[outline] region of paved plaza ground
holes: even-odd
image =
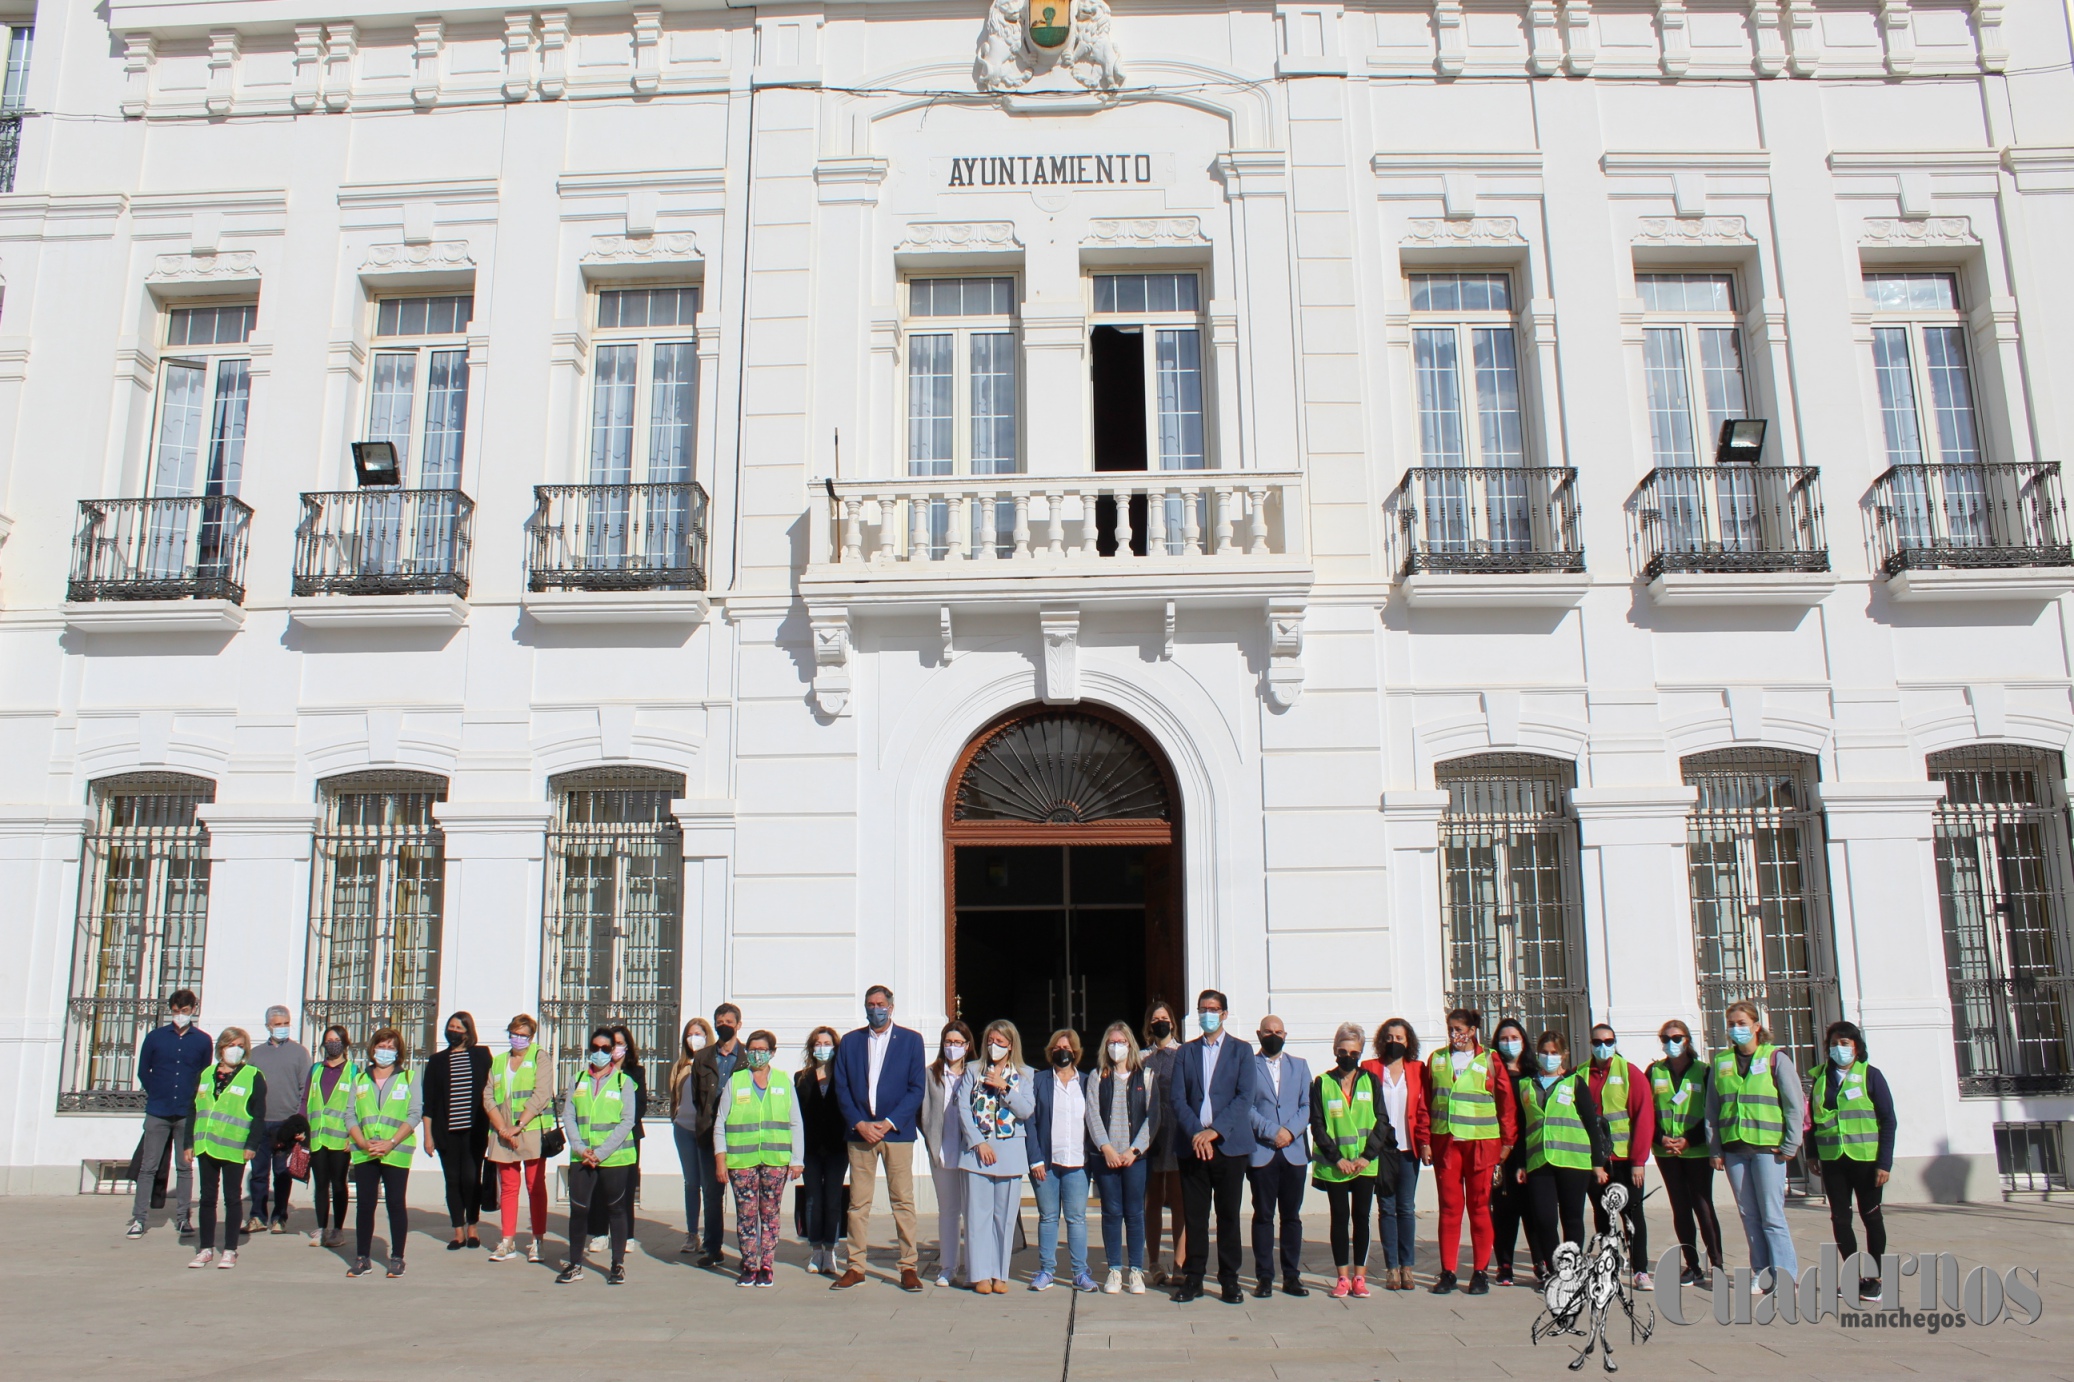
[[[486,1252],[443,1252],[444,1215],[415,1209],[405,1278],[346,1280],[344,1259],[297,1236],[260,1237],[232,1272],[183,1270],[193,1248],[160,1223],[141,1241],[124,1240],[125,1200],[0,1199],[0,1376],[22,1379],[245,1378],[396,1382],[467,1378],[596,1382],[662,1375],[759,1382],[787,1379],[1133,1379],[1424,1379],[1565,1376],[1570,1348],[1527,1339],[1540,1302],[1530,1290],[1498,1290],[1482,1299],[1377,1292],[1369,1301],[1276,1298],[1231,1308],[1211,1298],[1183,1307],[1152,1291],[1141,1297],[1015,1292],[1002,1298],[938,1288],[909,1297],[891,1284],[891,1251],[872,1254],[883,1278],[839,1294],[802,1270],[803,1251],[787,1243],[776,1290],[749,1291],[680,1257],[681,1221],[643,1216],[625,1287],[609,1289],[600,1274],[557,1288],[552,1266],[486,1262]],[[1730,1377],[1752,1382],[1807,1378],[2074,1378],[2074,1299],[2063,1264],[2074,1261],[2074,1205],[2027,1203],[1889,1209],[1891,1252],[1954,1251],[1964,1262],[2038,1268],[2045,1313],[2036,1323],[1928,1331],[1843,1329],[1837,1324],[1716,1326],[1705,1293],[1687,1290],[1689,1328],[1659,1324],[1654,1340],[1615,1355],[1629,1378]],[[1826,1213],[1818,1206],[1790,1211],[1806,1262],[1826,1236]],[[1323,1202],[1316,1204],[1306,1264],[1328,1263]],[[1655,1247],[1671,1242],[1668,1223],[1651,1216]],[[555,1214],[549,1243],[559,1257],[563,1219]],[[1432,1267],[1431,1243],[1421,1243],[1422,1273]],[[1732,1235],[1731,1262],[1743,1261],[1739,1235]],[[1034,1253],[1016,1263],[1026,1278]],[[1579,1376],[1600,1374],[1596,1357]]]

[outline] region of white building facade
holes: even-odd
[[[1724,1003],[1752,996],[1805,1064],[1832,1019],[1859,1022],[1900,1101],[1900,1198],[1980,1198],[2058,1174],[2059,1129],[2074,1113],[2069,1011],[2070,556],[2057,391],[2074,373],[2074,91],[2066,12],[2047,0],[1228,4],[1124,0],[450,8],[320,0],[0,4],[18,155],[0,229],[0,1172],[15,1191],[74,1189],[80,1162],[134,1145],[133,1050],[173,988],[197,989],[210,1030],[289,1003],[304,1036],[394,1022],[419,1047],[445,1011],[541,1013],[560,1047],[621,1019],[664,1061],[682,1020],[732,998],[788,1048],[883,981],[931,1037],[947,1015],[1087,1033],[1211,985],[1319,1049],[1339,1022],[1407,1015],[1430,1041],[1458,1003],[1581,1036],[1602,1019],[1644,1060],[1669,1017],[1720,1041]]]

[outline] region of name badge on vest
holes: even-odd
[[[1328,1111],[1332,1113],[1338,1113],[1343,1111],[1345,1107],[1344,1102],[1340,1100],[1328,1100]]]
[[[751,1097],[748,1091],[744,1090],[736,1090],[733,1097],[738,1101],[747,1101]]]
[[[1844,1097],[1853,1099],[1863,1097],[1864,1092],[1862,1086],[1852,1086],[1844,1089],[1843,1093]]]
[[[1574,1104],[1574,1093],[1573,1086],[1567,1082],[1556,1092],[1556,1100],[1559,1104],[1570,1106]]]
[[[1355,1100],[1361,1102],[1372,1102],[1372,1096],[1370,1091],[1364,1089],[1357,1092],[1354,1096]]]
[[[1690,1090],[1689,1086],[1681,1086],[1676,1092],[1671,1102],[1673,1107],[1681,1107],[1687,1103]]]

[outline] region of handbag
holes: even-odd
[[[566,1132],[558,1125],[542,1133],[540,1138],[541,1154],[543,1159],[551,1159],[560,1155],[567,1149]]]
[[[289,1152],[287,1158],[287,1169],[290,1176],[297,1181],[305,1182],[310,1178],[311,1154],[306,1142],[297,1142]]]

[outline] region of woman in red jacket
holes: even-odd
[[[1384,1113],[1393,1129],[1400,1165],[1394,1192],[1378,1194],[1379,1227],[1384,1257],[1384,1290],[1412,1290],[1416,1232],[1414,1200],[1419,1168],[1431,1160],[1427,1073],[1419,1061],[1419,1040],[1407,1020],[1393,1017],[1378,1027],[1372,1042],[1377,1057],[1363,1063],[1363,1068],[1373,1076],[1381,1093]]]

